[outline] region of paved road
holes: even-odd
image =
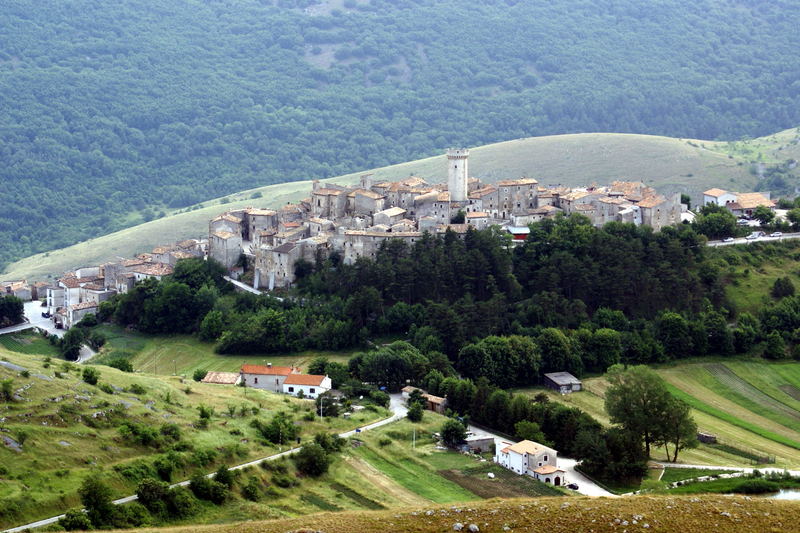
[[[358,431],[368,431],[396,421],[406,416],[407,410],[400,393],[390,395],[390,409],[393,413],[392,416],[383,420],[361,427]],[[279,453],[232,467],[231,470],[237,470],[257,465],[263,462],[275,460],[296,453],[301,447],[295,447]],[[31,523],[4,530],[4,533],[12,533],[45,526],[56,523],[64,514],[57,516],[41,520]],[[132,495],[112,501],[117,505],[131,502],[137,499],[137,495]],[[355,435],[358,430],[352,430],[338,434],[340,437],[345,438]],[[183,486],[187,486],[190,480],[185,480],[174,484],[170,487]],[[212,478],[216,473],[209,473],[206,477]]]
[[[720,240],[714,241],[708,241],[708,246],[714,247],[741,244],[748,244],[756,242],[787,240],[796,239],[800,238],[800,233],[785,233],[780,237],[770,237],[768,233],[766,236],[753,239],[741,238],[737,238],[729,242],[724,242]]]
[[[24,303],[24,313],[26,322],[6,328],[0,329],[0,335],[22,331],[27,329],[36,328],[42,329],[59,337],[63,337],[65,331],[62,329],[57,329],[51,319],[45,318],[40,315],[46,308],[41,307],[41,303],[37,301],[33,301]],[[81,349],[77,363],[84,363],[93,357],[97,353],[84,344]]]

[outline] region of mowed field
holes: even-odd
[[[130,360],[136,372],[165,375],[180,375],[191,376],[195,370],[238,372],[243,364],[264,364],[268,362],[279,366],[295,366],[305,370],[315,357],[323,356],[332,361],[347,363],[352,354],[348,352],[309,351],[287,355],[219,355],[214,352],[214,344],[200,341],[195,336],[185,335],[160,336],[126,331],[118,326],[104,325],[98,328],[109,339],[94,362],[105,363],[119,357]]]
[[[528,138],[471,148],[470,174],[487,182],[523,176],[533,177],[546,185],[572,185],[605,184],[617,179],[638,180],[664,191],[689,193],[699,200],[701,191],[711,187],[721,187],[737,190],[751,190],[757,180],[748,172],[751,152],[789,155],[777,148],[789,150],[793,129],[772,136],[736,144],[631,134],[589,133]],[[9,265],[2,275],[4,279],[46,279],[81,266],[98,264],[149,251],[155,246],[207,235],[208,220],[225,210],[250,206],[273,208],[308,197],[311,181],[300,181],[247,190],[185,209],[169,212],[166,217],[57,250],[32,256]],[[350,174],[325,180],[343,184],[355,183],[361,174],[372,173],[375,180],[394,180],[417,174],[433,183],[446,180],[445,155],[434,157]]]
[[[725,466],[752,466],[752,456],[769,456],[775,459],[773,466],[794,469],[800,468],[800,363],[768,363],[756,360],[709,361],[660,368],[656,370],[667,382],[672,393],[689,403],[700,430],[717,436],[722,446],[701,445],[698,449],[681,451],[679,462],[690,464],[703,464]],[[563,396],[548,391],[549,396],[554,400],[583,409],[606,425],[610,423],[603,405],[607,382],[602,378],[591,378],[584,381],[585,391]],[[658,460],[667,460],[663,450],[656,450],[653,457]],[[528,394],[535,394],[539,389],[523,391]]]

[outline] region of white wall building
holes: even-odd
[[[331,380],[328,376],[297,374],[288,375],[283,383],[283,393],[297,396],[302,391],[303,397],[315,399],[319,395],[332,389],[332,384]]]
[[[299,372],[299,370],[293,367],[277,366],[268,363],[267,365],[254,365],[248,364],[242,365],[240,372],[242,381],[244,386],[266,390],[278,393],[284,392],[283,387],[284,382],[288,376]]]
[[[508,442],[501,439],[495,439],[495,462],[508,469],[520,475],[524,474],[529,475],[540,481],[558,486],[566,484],[565,471],[557,467],[557,451],[536,442],[525,440],[515,443]]]

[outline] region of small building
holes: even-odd
[[[79,322],[85,315],[92,313],[96,314],[98,307],[98,303],[91,301],[85,301],[80,303],[71,305],[67,308],[65,328],[70,328]]]
[[[514,241],[525,241],[530,233],[530,228],[526,226],[506,226],[506,231],[511,234]]]
[[[481,435],[473,435],[465,439],[465,445],[466,451],[477,453],[485,453],[490,451],[495,439],[493,436]]]
[[[410,394],[414,391],[419,391],[424,401],[425,399],[425,409],[441,414],[444,414],[447,404],[447,399],[443,397],[434,396],[417,387],[409,386],[401,388],[401,395],[403,399],[407,401],[410,397]]]
[[[548,373],[544,375],[544,385],[562,394],[568,394],[573,392],[582,390],[582,385],[580,380],[568,372],[558,372],[554,373]]]
[[[241,379],[241,374],[233,372],[221,372],[209,371],[201,381],[203,383],[215,384],[230,385],[237,385]]]
[[[557,466],[557,451],[553,449],[532,441],[526,440],[515,443],[496,438],[495,443],[496,448],[494,461],[500,465],[520,475],[528,475],[540,481],[558,486],[567,484],[565,471]]]
[[[332,390],[332,380],[327,376],[299,374],[290,374],[285,379],[283,383],[283,391],[285,394],[296,395],[302,393],[303,397],[314,399],[319,395]]]
[[[244,386],[266,390],[278,393],[284,392],[283,386],[284,382],[289,375],[300,373],[296,367],[274,366],[270,363],[266,365],[256,365],[248,364],[242,365],[240,372],[241,378]]]

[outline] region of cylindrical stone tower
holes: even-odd
[[[468,165],[469,149],[448,149],[447,153],[448,173],[448,188],[450,195],[450,200],[456,202],[462,202],[467,200],[468,186]]]

